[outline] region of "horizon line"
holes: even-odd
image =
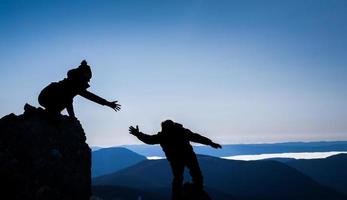
[[[324,140],[306,141],[290,141],[284,142],[286,141],[280,142],[269,142],[251,143],[231,143],[221,144],[222,146],[227,145],[266,145],[279,144],[283,144],[300,143],[304,143],[302,144],[309,143],[338,143],[347,142],[347,138],[346,140]],[[141,146],[146,144],[123,144],[123,145],[105,146],[94,145],[90,145],[90,147],[111,148],[113,147],[117,147],[136,146]],[[191,145],[196,146],[205,146],[207,145],[195,144],[194,143]],[[156,145],[151,145],[154,146]]]

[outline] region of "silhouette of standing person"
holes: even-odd
[[[158,134],[152,135],[148,135],[143,133],[139,131],[138,126],[134,127],[130,125],[129,132],[143,142],[147,144],[160,144],[162,148],[165,153],[166,157],[170,164],[173,175],[172,190],[172,200],[177,200],[181,199],[182,188],[184,168],[188,167],[190,174],[192,178],[193,184],[198,190],[203,191],[203,178],[198,162],[197,158],[190,143],[190,141],[207,145],[209,145],[214,148],[221,148],[221,145],[213,142],[209,139],[191,131],[188,129],[184,128],[181,124],[173,122],[172,120],[167,120],[161,123],[162,130]]]
[[[120,111],[120,104],[117,104],[117,101],[110,102],[92,93],[86,89],[90,87],[89,82],[92,77],[92,73],[90,67],[84,59],[78,68],[69,70],[66,78],[61,81],[57,82],[53,82],[43,89],[39,95],[38,100],[40,105],[44,107],[48,112],[53,113],[61,113],[62,110],[66,109],[70,117],[76,118],[73,107],[73,98],[77,95],[83,96],[85,98],[101,105],[105,105],[112,108],[116,111]]]

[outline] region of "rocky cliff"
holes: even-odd
[[[25,112],[21,115],[10,114],[0,119],[0,181],[1,193],[0,199],[29,200],[87,200],[91,195],[91,152],[89,146],[85,143],[86,139],[84,131],[78,120],[61,115],[52,115],[39,108],[35,108],[27,104],[25,107]]]

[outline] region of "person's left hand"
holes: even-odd
[[[222,147],[221,145],[216,143],[212,143],[210,146],[217,149],[219,148],[223,148]]]
[[[116,112],[120,110],[121,109],[121,105],[117,103],[119,102],[117,101],[111,101],[113,102],[109,102],[108,106],[115,110]]]

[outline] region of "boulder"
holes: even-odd
[[[91,151],[86,141],[86,137],[83,129],[78,120],[62,115],[53,115],[40,108],[36,108],[26,104],[24,113],[21,115],[10,114],[0,119],[0,171],[1,199],[26,200],[88,200],[91,195]]]

